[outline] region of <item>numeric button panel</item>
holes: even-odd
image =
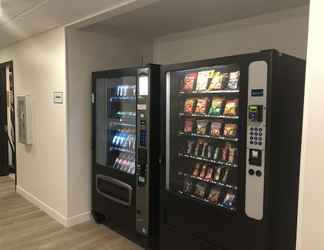
[[[262,127],[256,127],[252,126],[251,128],[250,126],[250,136],[249,134],[250,141],[250,145],[257,146],[262,146],[263,142],[263,132],[264,132]]]

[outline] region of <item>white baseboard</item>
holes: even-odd
[[[84,213],[70,217],[69,216],[66,220],[66,227],[71,227],[75,225],[83,223],[91,220],[91,213],[89,212],[85,212],[87,213]]]
[[[71,217],[67,217],[63,215],[56,210],[40,200],[36,197],[30,193],[19,186],[17,186],[17,193],[19,194],[36,206],[42,210],[55,220],[61,224],[65,227],[70,227],[90,220],[90,212],[88,212],[77,215]]]

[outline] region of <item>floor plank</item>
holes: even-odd
[[[0,249],[3,250],[90,250],[143,250],[141,248],[105,226],[98,225],[92,222],[85,223],[69,228],[65,228],[51,218],[49,216],[16,193],[14,189],[14,181],[8,177],[0,177]]]

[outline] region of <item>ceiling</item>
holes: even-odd
[[[139,34],[148,38],[154,38],[182,31],[185,31],[210,25],[219,24],[240,19],[277,11],[303,6],[308,4],[309,0],[219,0],[162,0],[150,5],[125,14],[113,17],[88,27],[87,30],[99,30],[101,31],[105,29],[110,32],[119,32]]]
[[[32,9],[39,4],[40,4],[45,1],[43,0],[18,0],[14,1],[10,0],[0,0],[0,2],[2,9],[3,15],[5,12],[5,18],[0,19],[0,25],[4,25],[7,19],[8,20],[13,19],[17,17],[27,11],[31,9]]]
[[[307,4],[309,0],[214,0],[0,0],[2,8],[0,8],[0,49],[31,36],[63,25],[74,24],[74,27],[92,29],[96,30],[96,27],[102,27],[109,32],[114,31],[132,33],[144,35],[152,38],[176,32],[183,31],[213,24],[217,24],[248,17],[284,9],[296,7]]]
[[[0,49],[5,47],[18,41],[39,33],[61,26],[72,23],[78,20],[92,16],[98,13],[111,11],[124,5],[136,2],[146,2],[151,0],[0,0],[2,8],[0,8]]]

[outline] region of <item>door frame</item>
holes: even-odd
[[[6,103],[6,108],[5,112],[7,118],[6,119],[7,127],[10,121],[13,129],[11,133],[13,137],[13,140],[9,142],[9,138],[8,133],[10,133],[10,131],[6,130],[6,134],[8,145],[8,151],[10,146],[11,147],[12,155],[12,161],[13,169],[10,169],[9,165],[8,167],[8,174],[13,173],[15,174],[15,187],[17,184],[17,171],[16,144],[16,131],[15,100],[15,91],[14,78],[14,74],[13,61],[9,61],[0,64],[0,68],[5,68],[5,82],[7,78],[7,67],[9,67],[11,73],[10,80],[12,87],[10,86],[12,93],[12,97],[11,97],[13,101],[12,103],[8,103],[9,99],[8,97],[9,97],[7,90],[7,82],[5,83],[6,85],[6,90],[4,95]],[[8,105],[12,105],[12,111],[10,116],[10,120],[8,120],[8,113],[7,111]],[[7,157],[7,160],[9,164],[9,157]]]

